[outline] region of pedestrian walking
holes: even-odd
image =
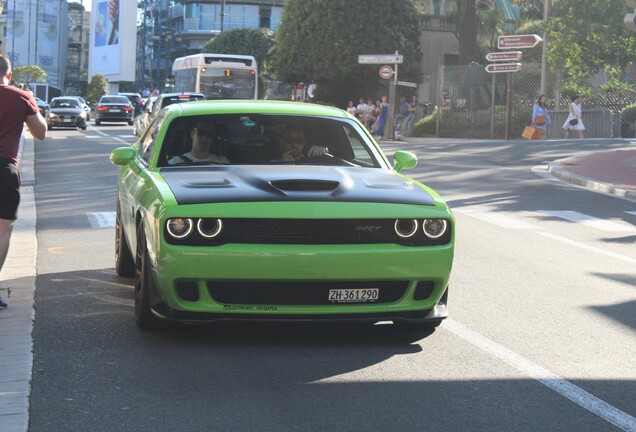
[[[382,96],[381,102],[376,105],[376,113],[378,113],[377,118],[375,122],[372,127],[372,132],[375,133],[378,139],[382,139],[384,134],[384,130],[386,122],[388,115],[388,109],[389,105],[388,103],[387,96]]]
[[[42,140],[46,137],[47,126],[31,93],[9,85],[12,76],[11,63],[7,57],[0,53],[0,272],[7,256],[13,225],[17,217],[17,211],[20,199],[19,189],[20,183],[18,153],[24,123],[26,122],[28,128],[34,138]],[[7,304],[0,298],[0,309],[6,308]]]
[[[547,96],[541,95],[533,106],[532,121],[530,125],[539,131],[539,136],[535,139],[542,139],[544,135],[547,135],[547,127],[551,122],[547,105]]]
[[[577,130],[580,138],[584,138],[584,133],[585,127],[581,118],[582,112],[581,106],[582,100],[580,96],[572,96],[572,101],[569,108],[569,114],[567,118],[562,127],[565,131],[565,139],[569,138],[572,130]]]

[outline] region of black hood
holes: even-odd
[[[251,165],[239,166],[228,166],[200,167],[178,167],[162,168],[161,173],[174,194],[179,204],[188,204],[236,202],[298,201],[378,202],[412,204],[434,206],[435,202],[430,194],[414,183],[404,180],[392,171],[379,169],[317,166],[257,166]]]

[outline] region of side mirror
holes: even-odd
[[[418,160],[417,156],[413,153],[405,151],[397,151],[394,155],[394,164],[393,168],[396,172],[400,172],[403,169],[409,169],[415,167],[417,164]]]
[[[110,155],[110,160],[112,164],[119,165],[127,165],[130,161],[134,159],[136,152],[135,148],[129,147],[121,147],[112,151]]]

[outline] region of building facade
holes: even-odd
[[[47,74],[47,85],[63,90],[66,73],[66,61],[68,45],[68,17],[66,0],[4,0],[0,17],[0,27],[3,28],[2,50],[10,59],[14,68],[29,65],[39,65]]]
[[[200,0],[196,1],[188,0],[139,0],[140,20],[138,27],[138,49],[137,82],[146,87],[162,88],[170,74],[172,63],[177,57],[200,52],[205,43],[224,31],[240,28],[267,28],[276,30],[281,20],[285,0]]]

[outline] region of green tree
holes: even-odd
[[[586,0],[584,7],[579,0],[561,0],[552,4],[548,26],[548,50],[547,54],[548,64],[553,68],[560,68],[563,73],[563,84],[568,85],[579,85],[597,72],[613,67],[621,68],[633,61],[636,56],[636,48],[634,34],[626,30],[623,25],[623,19],[627,10],[624,0]]]
[[[379,65],[358,65],[358,54],[393,54],[396,50],[404,56],[404,64],[399,66],[399,79],[419,81],[420,43],[421,35],[418,16],[411,0],[395,0],[371,3],[367,0],[288,0],[283,11],[282,20],[277,32],[275,53],[272,66],[276,77],[285,82],[314,82],[318,84],[318,99],[343,106],[348,99],[364,96],[377,95],[377,88],[385,82],[378,76]]]
[[[45,82],[47,77],[46,73],[40,66],[36,65],[26,65],[24,66],[20,66],[13,69],[13,79],[18,82],[24,83],[26,87],[33,82]]]
[[[92,77],[87,89],[86,94],[86,100],[93,104],[97,103],[103,94],[108,94],[108,83],[105,77],[101,74],[97,74]]]
[[[269,54],[275,43],[274,33],[268,29],[262,29],[243,28],[225,31],[207,42],[203,45],[202,52],[224,54],[230,54],[251,55],[255,57],[261,73],[267,73],[268,67]]]

